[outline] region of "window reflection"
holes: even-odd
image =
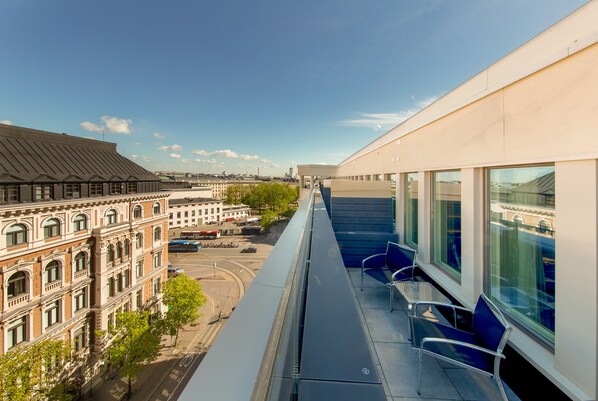
[[[489,294],[509,314],[549,343],[554,343],[555,267],[555,193],[554,166],[517,168],[493,169],[488,171],[489,191],[488,215],[490,220],[488,229],[489,245]]]
[[[406,243],[417,250],[418,238],[418,173],[409,173],[407,176],[406,205]]]
[[[439,172],[434,174],[434,234],[433,255],[434,263],[440,267],[450,275],[456,279],[460,279],[461,271],[461,174],[457,171],[451,171],[449,172]]]

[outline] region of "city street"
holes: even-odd
[[[227,236],[212,240],[200,240],[204,243],[234,243],[240,245],[235,248],[203,248],[197,253],[169,253],[169,262],[173,265],[184,269],[184,274],[199,281],[206,296],[206,302],[200,310],[201,316],[198,321],[181,330],[177,347],[172,346],[170,337],[166,336],[162,340],[164,347],[158,359],[148,366],[138,377],[133,386],[134,390],[131,400],[140,401],[171,401],[176,400],[224,326],[236,306],[248,288],[286,226],[286,222],[281,222],[271,228],[269,234],[256,236]],[[96,380],[92,399],[104,401],[120,400],[126,389],[126,379]],[[241,250],[250,246],[258,250],[254,253],[242,253]],[[172,230],[169,234],[170,239],[178,238],[180,230]]]

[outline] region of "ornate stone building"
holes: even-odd
[[[116,152],[116,144],[0,124],[0,285],[2,292],[0,299],[0,354],[22,345],[50,337],[68,340],[79,357],[79,374],[88,379],[101,351],[95,337],[96,330],[105,330],[115,323],[117,311],[150,308],[159,312],[162,308],[160,290],[163,281],[167,279],[168,194],[161,191],[159,178]]]

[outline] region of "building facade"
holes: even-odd
[[[250,214],[250,207],[241,203],[240,205],[223,205],[223,221],[232,221],[243,220],[247,218]]]
[[[485,293],[498,305],[515,328],[508,344],[573,400],[597,399],[598,393],[598,196],[598,99],[595,89],[598,85],[598,2],[591,1],[581,8],[351,156],[337,166],[299,165],[299,174],[304,185],[315,176],[362,182],[397,177],[396,228],[400,241],[418,249],[418,266],[437,284],[466,306],[473,306],[479,294]]]
[[[169,228],[176,228],[193,227],[208,224],[216,224],[222,222],[223,204],[221,200],[206,198],[182,198],[180,199],[169,199]]]
[[[151,308],[156,311],[161,311],[160,286],[167,277],[168,208],[167,193],[160,191],[160,180],[151,173],[117,153],[115,144],[5,125],[0,125],[0,284],[3,288],[0,303],[0,353],[8,352],[15,347],[47,338],[59,338],[69,341],[81,364],[79,375],[88,378],[97,359],[93,352],[102,352],[94,332],[114,326],[117,311]]]

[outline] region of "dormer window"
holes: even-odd
[[[41,184],[35,186],[35,200],[37,201],[53,199],[53,185],[51,184]]]

